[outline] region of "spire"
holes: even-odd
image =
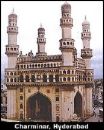
[[[40,28],[42,28],[42,23],[40,23]]]
[[[12,10],[12,14],[14,14],[14,7]]]
[[[82,25],[89,25],[90,24],[87,20],[87,16],[85,14],[84,21],[83,20]]]
[[[86,19],[86,14],[85,16],[85,21]]]
[[[68,4],[66,0],[65,3],[66,4]]]

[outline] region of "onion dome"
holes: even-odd
[[[45,33],[45,29],[41,26],[43,25],[41,23],[40,26],[38,29],[38,34],[44,34]]]
[[[85,19],[82,24],[83,25],[89,25],[90,24],[87,20],[85,15]]]
[[[71,8],[71,5],[66,2],[61,6],[61,8],[62,12],[66,13],[70,12]]]

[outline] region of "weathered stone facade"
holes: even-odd
[[[66,2],[66,3],[62,5],[61,9],[62,13],[62,17],[60,20],[60,25],[62,29],[62,38],[59,40],[60,44],[60,49],[63,55],[48,55],[45,51],[46,38],[45,37],[45,29],[41,26],[38,30],[38,36],[37,41],[38,47],[38,51],[35,56],[31,50],[27,55],[23,55],[22,52],[19,52],[19,47],[17,44],[17,35],[18,31],[17,22],[17,15],[13,13],[9,15],[8,36],[8,44],[6,47],[6,54],[8,57],[8,67],[5,71],[5,80],[8,91],[7,92],[7,101],[8,105],[7,110],[7,117],[10,119],[27,120],[31,119],[33,120],[64,121],[70,121],[73,119],[73,115],[76,114],[78,117],[85,118],[92,115],[92,96],[93,74],[93,69],[90,68],[90,59],[92,56],[92,51],[90,48],[90,41],[91,37],[90,30],[90,25],[86,18],[82,25],[82,31],[81,37],[83,41],[83,48],[81,51],[81,58],[77,58],[77,51],[74,45],[74,39],[71,38],[71,31],[73,24],[73,20],[71,17],[71,5]]]

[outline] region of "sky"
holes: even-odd
[[[40,26],[41,23],[45,30],[46,44],[45,46],[47,54],[52,55],[57,54],[61,54],[60,50],[59,49],[59,41],[62,37],[61,32],[60,22],[61,14],[61,5],[65,3],[64,1],[2,1],[1,4],[1,74],[2,80],[4,76],[4,70],[7,66],[7,57],[5,54],[5,47],[8,43],[7,27],[8,25],[8,15],[12,12],[13,8],[18,17],[17,22],[19,32],[17,38],[17,43],[19,46],[19,51],[23,50],[22,51],[24,55],[25,54],[28,53],[31,49],[34,54],[35,55],[37,51],[37,41],[36,43],[37,37],[37,30]],[[82,47],[83,49],[83,43],[81,39],[82,25],[83,20],[84,22],[85,14],[87,18],[87,19],[90,23],[91,39],[90,43],[92,44],[90,46],[92,50],[93,48],[93,57],[91,60],[91,66],[94,70],[94,77],[95,79],[99,78],[103,78],[103,2],[101,1],[67,1],[71,6],[71,16],[73,19],[72,37],[75,41],[75,44],[74,44],[77,49],[78,56],[80,59],[81,51]]]

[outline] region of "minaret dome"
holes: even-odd
[[[90,24],[87,20],[86,15],[85,18],[82,24],[82,26],[86,25],[90,25]]]
[[[69,13],[71,10],[71,5],[69,3],[65,2],[61,7],[62,12],[67,13]]]
[[[45,34],[45,30],[42,25],[42,23],[38,29],[38,35],[41,34]]]

